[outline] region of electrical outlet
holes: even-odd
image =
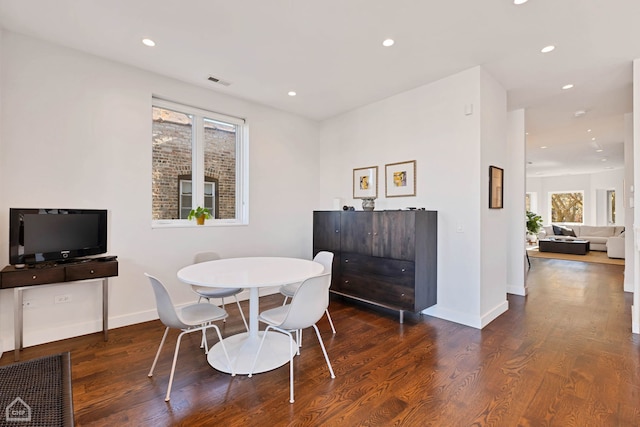
[[[54,304],[67,303],[72,301],[72,297],[71,294],[64,294],[66,295],[61,295],[55,296],[54,302],[56,303]]]
[[[36,307],[36,301],[34,300],[23,300],[23,308],[32,308]]]

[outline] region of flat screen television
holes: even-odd
[[[10,264],[34,264],[46,262],[59,262],[70,261],[93,255],[103,254],[107,252],[107,210],[87,209],[36,209],[10,208],[9,248]]]

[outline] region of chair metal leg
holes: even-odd
[[[174,374],[179,350],[182,336],[186,333],[188,333],[188,331],[184,331],[179,334],[179,335],[177,339],[171,371],[168,385],[167,389],[167,393],[165,399],[167,403],[170,399],[170,395]]]
[[[314,325],[316,324],[312,325],[315,331],[317,336],[326,361],[331,375],[331,378],[335,378],[335,375],[328,357],[324,344],[318,329],[316,325]]]
[[[294,352],[293,351],[294,339],[291,333],[287,332],[289,336],[290,354],[290,403],[294,403],[294,378],[293,357]],[[299,353],[299,348],[296,344],[296,346],[298,349],[298,355]]]
[[[212,327],[216,330],[218,337],[229,366],[232,376],[235,376],[236,374],[228,354],[225,346],[223,340],[220,330],[217,325],[213,324],[209,324],[205,329],[211,327]]]
[[[152,377],[153,373],[160,354],[162,348],[167,336],[169,331],[169,327],[167,327],[164,333],[159,346],[151,368],[148,374],[148,377]]]
[[[260,353],[267,333],[272,328],[269,324],[265,329],[263,333],[263,337],[262,338],[254,359],[254,361],[248,375],[249,378],[251,378],[256,365]]]
[[[325,312],[327,316],[329,322],[333,333],[334,335],[336,332],[336,331],[333,324],[332,319],[329,313],[328,309],[326,309]]]

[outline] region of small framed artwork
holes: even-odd
[[[416,196],[416,160],[389,164],[385,164],[385,180],[386,184],[385,188],[386,192],[386,197],[393,197]]]
[[[503,187],[504,177],[504,173],[503,169],[495,166],[489,166],[489,209],[503,209],[503,197],[504,191]]]
[[[377,166],[372,166],[353,170],[353,199],[377,198],[377,194],[378,186],[377,182],[378,168]]]

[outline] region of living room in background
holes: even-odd
[[[572,191],[570,192],[549,192],[549,205],[550,209],[549,216],[551,219],[550,223],[559,223],[582,224],[584,223],[584,191]]]
[[[152,217],[154,226],[192,224],[186,219],[190,210],[196,206],[202,206],[209,209],[215,219],[209,223],[246,223],[247,206],[244,185],[247,170],[245,158],[247,139],[247,130],[244,120],[160,99],[154,98],[152,120]]]

